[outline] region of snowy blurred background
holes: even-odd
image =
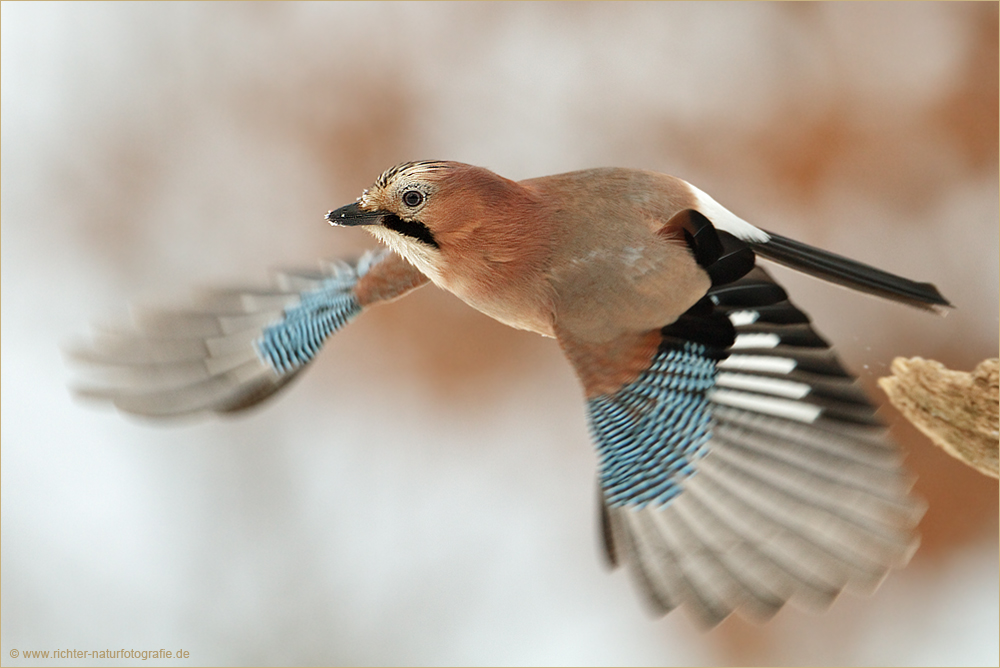
[[[888,407],[885,411],[929,502],[922,549],[871,598],[843,597],[822,617],[785,609],[766,627],[732,619],[702,635],[681,610],[662,620],[649,618],[623,572],[608,573],[598,551],[595,468],[579,387],[554,342],[505,328],[432,287],[370,313],[332,340],[312,370],[274,403],[240,418],[149,424],[71,399],[61,348],[98,323],[123,318],[128,303],[179,303],[197,286],[263,281],[269,269],[357,253],[375,244],[361,231],[330,228],[322,214],[357,197],[383,169],[406,159],[441,158],[474,163],[516,179],[603,165],[653,169],[687,178],[750,222],[913,278],[934,282],[957,308],[942,318],[869,298],[783,271],[775,272],[881,402],[875,383],[895,356],[925,356],[965,371],[998,352],[998,12],[996,3],[336,4],[2,3],[2,658],[4,665],[38,665],[25,650],[186,649],[189,661],[149,661],[160,665],[327,664],[998,664],[998,485],[944,456]],[[103,660],[49,660],[52,665],[105,664]]]

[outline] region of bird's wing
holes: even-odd
[[[599,453],[605,545],[611,564],[626,564],[657,612],[664,613],[683,604],[705,625],[715,625],[735,610],[752,619],[766,620],[790,599],[813,609],[827,606],[844,589],[873,590],[891,568],[904,565],[918,545],[914,530],[924,506],[909,496],[912,480],[901,467],[901,456],[857,383],[785,292],[759,267],[735,281],[716,286],[686,314],[662,330],[599,346],[582,344],[561,332],[559,340],[585,385],[591,431]]]
[[[394,299],[427,282],[426,277],[395,253],[385,250],[367,253],[352,265],[338,260],[314,272],[287,272],[277,274],[271,287],[252,290],[218,290],[205,293],[191,309],[170,311],[133,309],[131,325],[122,329],[100,331],[87,343],[68,352],[84,376],[75,390],[80,396],[108,400],[125,412],[161,417],[208,411],[222,413],[243,410],[271,396],[295,377],[313,358],[326,339],[373,304]]]

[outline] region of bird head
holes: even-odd
[[[398,252],[407,257],[418,255],[432,258],[440,253],[440,243],[428,225],[422,220],[428,212],[432,212],[440,189],[440,179],[453,163],[430,161],[403,163],[383,172],[369,189],[365,190],[356,202],[329,212],[325,217],[334,226],[361,226]]]
[[[473,275],[491,265],[508,262],[519,255],[525,242],[536,235],[525,232],[525,222],[532,217],[527,213],[533,203],[530,191],[523,186],[480,167],[449,161],[420,161],[403,163],[384,171],[356,202],[329,212],[325,218],[334,226],[361,226],[438,282],[453,282],[447,277],[472,271]]]

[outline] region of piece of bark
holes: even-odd
[[[896,358],[891,365],[893,376],[880,378],[878,383],[895,407],[921,431],[946,452],[986,475],[998,478],[998,446],[1000,442],[1000,395],[998,391],[998,358],[985,360],[971,373],[950,370],[938,362],[915,357],[911,359]]]

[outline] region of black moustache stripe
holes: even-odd
[[[428,227],[419,221],[410,221],[404,220],[393,214],[383,216],[382,225],[387,228],[398,232],[435,248],[439,248],[439,245]]]

